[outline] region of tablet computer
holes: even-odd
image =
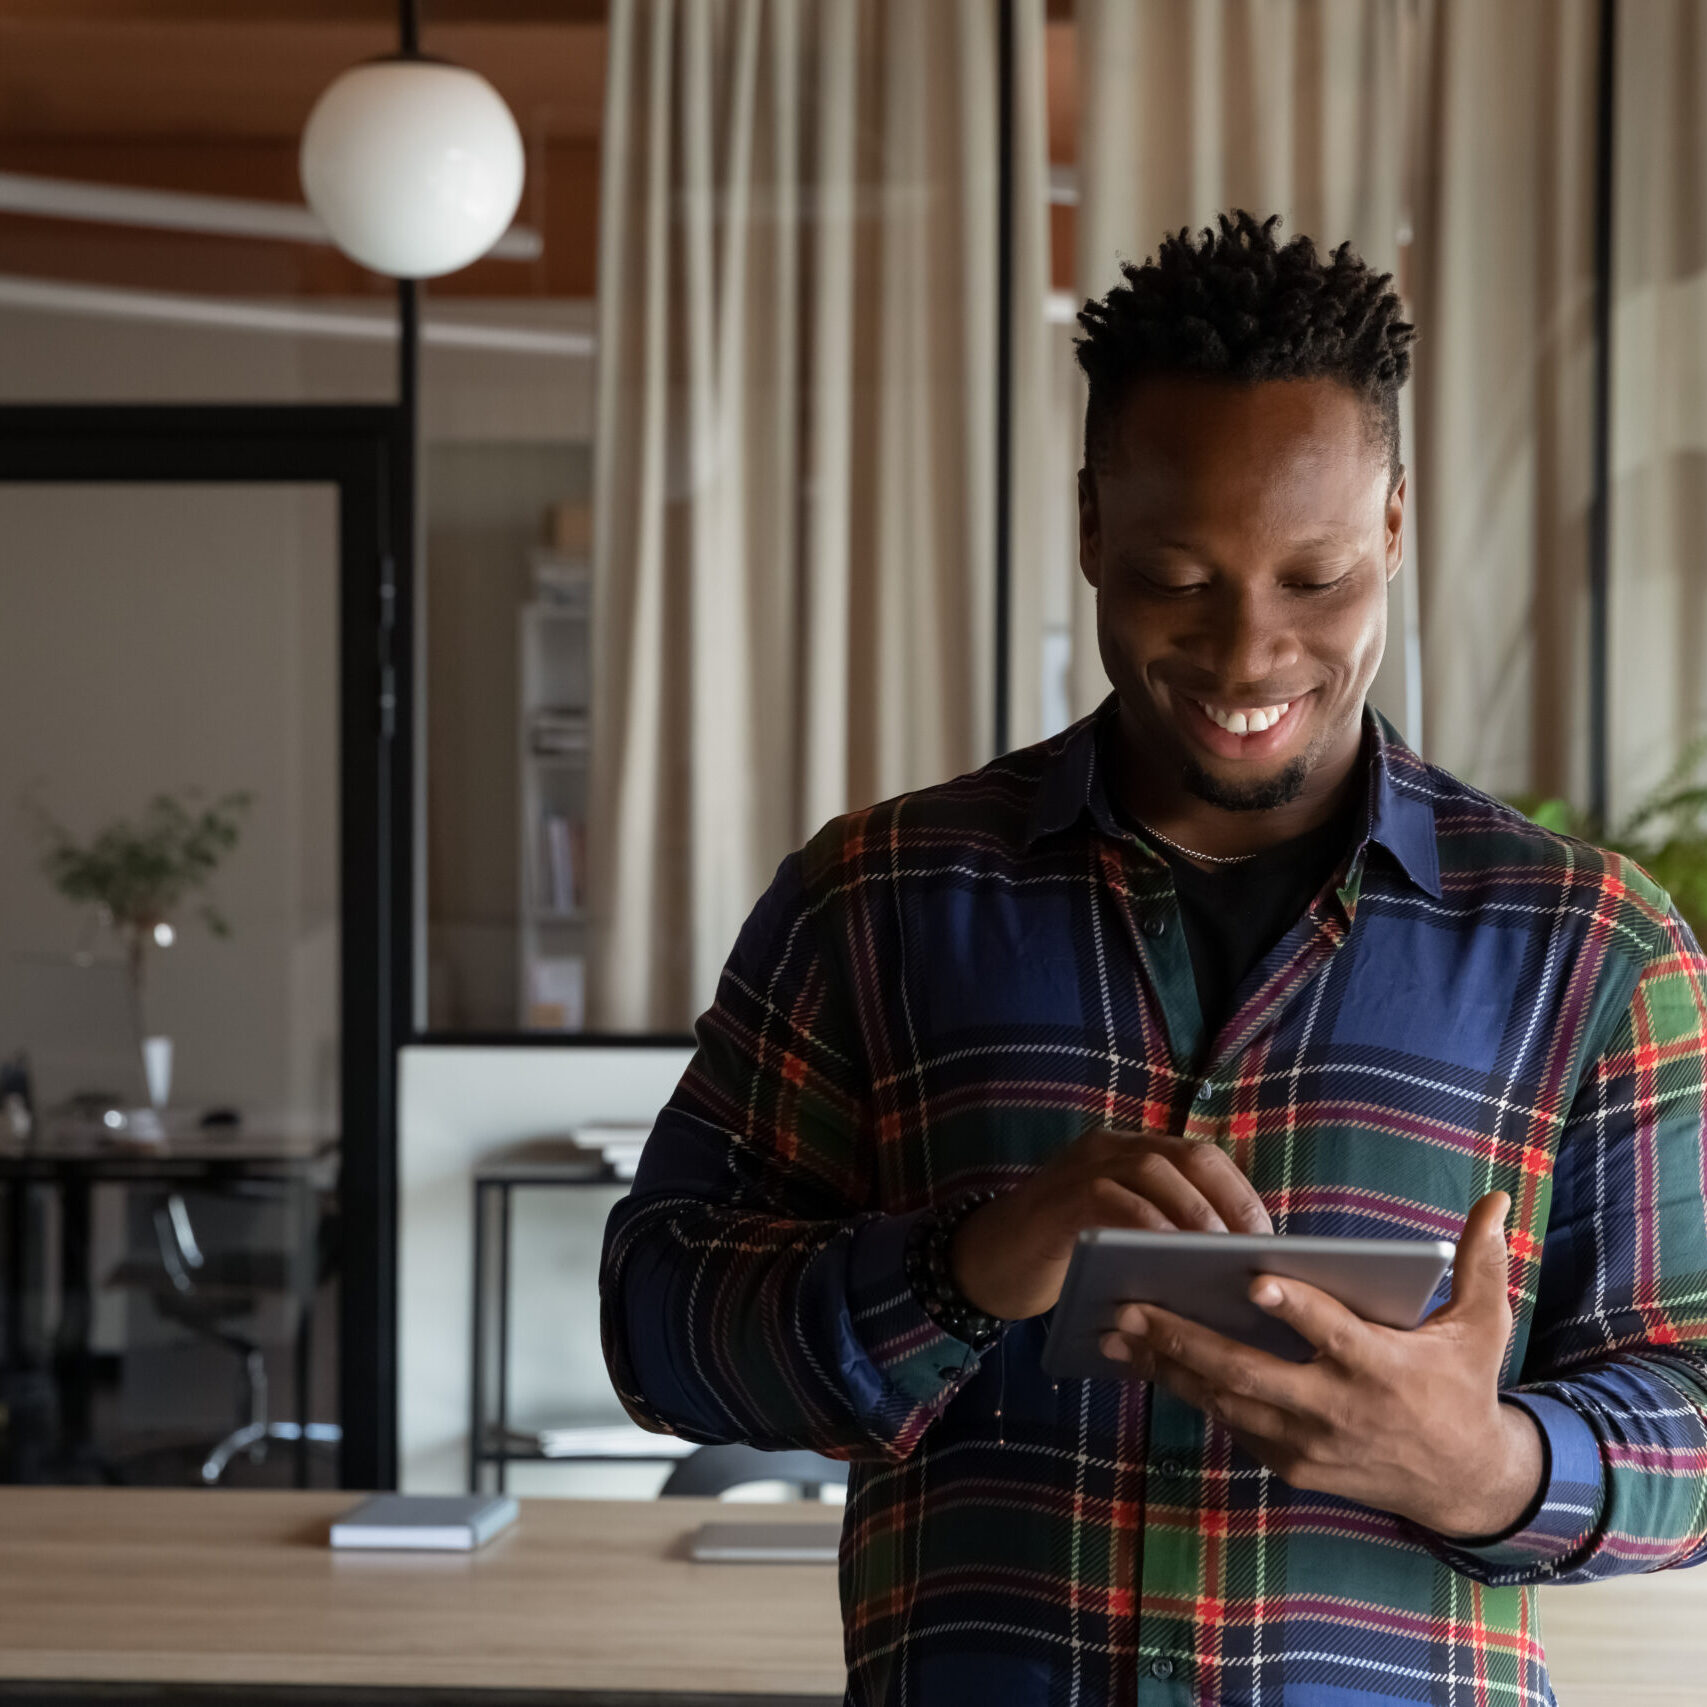
[[[689,1545],[689,1557],[698,1562],[735,1563],[837,1563],[842,1527],[840,1521],[812,1522],[718,1522],[702,1524]]]
[[[1043,1355],[1043,1368],[1053,1379],[1132,1378],[1131,1365],[1105,1358],[1097,1344],[1127,1302],[1153,1303],[1230,1337],[1295,1362],[1309,1362],[1315,1351],[1298,1333],[1248,1299],[1249,1282],[1261,1273],[1304,1281],[1331,1295],[1366,1320],[1397,1328],[1415,1327],[1453,1260],[1457,1245],[1448,1241],[1144,1231],[1102,1228],[1081,1232],[1050,1325]]]

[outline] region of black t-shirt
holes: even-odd
[[[1342,811],[1326,823],[1234,865],[1208,868],[1197,865],[1146,834],[1124,809],[1116,808],[1121,821],[1167,861],[1173,875],[1207,1039],[1212,1039],[1233,1011],[1233,996],[1244,979],[1299,918],[1333,872],[1351,840],[1357,807],[1355,793]]]

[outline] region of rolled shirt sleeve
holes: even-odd
[[[814,897],[805,879],[806,855],[786,858],[740,933],[712,1006],[696,1025],[696,1053],[645,1147],[632,1192],[611,1212],[601,1272],[602,1330],[607,1364],[623,1404],[641,1424],[703,1441],[745,1441],[771,1448],[806,1447],[835,1456],[904,1457],[980,1361],[970,1347],[937,1328],[912,1293],[904,1263],[907,1237],[924,1206],[899,1215],[875,1211],[867,1071],[828,923],[834,901]]]
[[[1527,1409],[1541,1431],[1546,1469],[1535,1500],[1511,1532],[1470,1542],[1424,1533],[1434,1551],[1462,1572],[1484,1583],[1576,1582],[1692,1564],[1707,1558],[1707,1196],[1702,1135],[1707,1127],[1707,963],[1687,925],[1668,904],[1630,991],[1608,991],[1612,1033],[1579,1081],[1556,1155],[1535,1315],[1520,1382],[1500,1396]]]

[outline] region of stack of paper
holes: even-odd
[[[618,1179],[632,1180],[635,1176],[641,1152],[651,1130],[650,1123],[608,1123],[578,1126],[572,1131],[576,1142],[585,1148],[598,1150],[609,1164]]]
[[[694,1442],[645,1430],[630,1422],[542,1428],[532,1437],[539,1451],[547,1458],[606,1458],[610,1459],[684,1457],[697,1450]]]

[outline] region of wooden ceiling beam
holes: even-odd
[[[236,27],[265,23],[379,25],[395,31],[398,14],[397,0],[0,0],[0,21],[21,20],[41,23],[102,22],[159,23],[214,23]],[[564,25],[602,23],[608,18],[608,0],[421,0],[423,30],[433,25],[451,23]]]
[[[124,285],[191,294],[285,296],[386,294],[392,286],[327,246],[0,214],[0,274]],[[295,145],[261,140],[210,148],[183,142],[44,142],[0,139],[0,170],[107,183],[136,183],[203,193],[300,203]],[[573,141],[531,150],[521,215],[544,236],[544,253],[534,262],[485,260],[429,286],[431,294],[492,297],[590,297],[596,288],[598,147]]]
[[[0,20],[0,135],[71,138],[110,137],[297,138],[316,98],[341,70],[391,49],[390,33],[369,23],[301,24],[94,23],[21,24]],[[422,32],[426,48],[488,77],[514,112],[525,138],[596,140],[602,124],[607,28],[597,23],[494,25],[482,22],[433,24]]]

